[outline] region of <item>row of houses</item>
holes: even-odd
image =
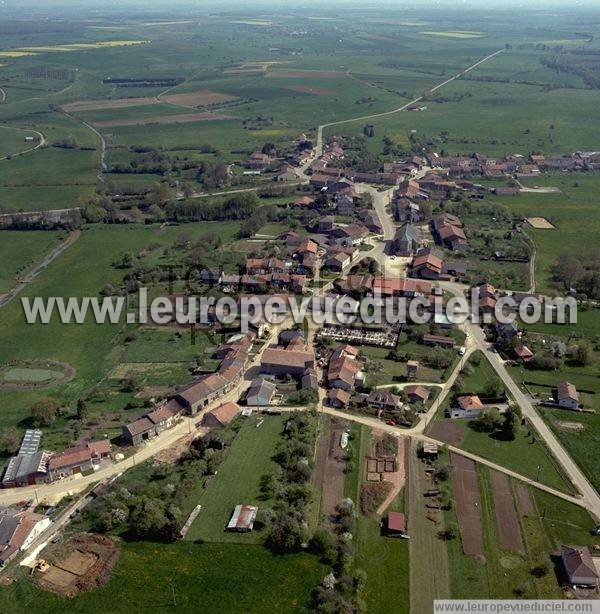
[[[3,488],[19,487],[52,482],[76,474],[96,470],[103,462],[111,459],[111,446],[108,440],[93,441],[76,445],[60,452],[55,452],[39,449],[42,433],[36,429],[29,429],[25,432],[19,452],[10,459],[3,472],[2,483]]]
[[[126,445],[138,445],[144,441],[156,436],[165,430],[172,427],[181,415],[194,416],[209,404],[214,402],[227,393],[234,387],[243,375],[248,355],[255,337],[255,333],[250,333],[236,335],[218,348],[214,356],[221,361],[217,370],[213,373],[203,375],[191,384],[177,391],[165,402],[160,404],[150,412],[130,423],[123,426],[122,439]]]

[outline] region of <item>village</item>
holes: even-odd
[[[1,486],[21,499],[21,507],[4,509],[0,517],[0,531],[3,535],[0,562],[5,565],[53,531],[51,517],[30,511],[32,487],[37,508],[45,487],[76,489],[78,481],[97,482],[93,475],[103,476],[100,485],[137,456],[147,458],[172,443],[168,435],[209,441],[216,433],[252,416],[279,416],[316,409],[341,425],[331,441],[328,458],[345,458],[352,421],[393,437],[390,449],[365,457],[364,497],[378,503],[384,537],[411,538],[411,518],[385,507],[406,483],[409,465],[420,462],[422,474],[431,478],[420,513],[437,525],[444,503],[440,488],[439,457],[448,453],[450,427],[440,426],[439,420],[477,425],[509,423],[517,414],[523,426],[539,408],[551,407],[573,412],[587,411],[574,384],[558,379],[545,395],[532,393],[524,406],[512,380],[494,391],[472,389],[462,382],[478,352],[493,364],[530,366],[542,359],[540,342],[516,324],[499,324],[492,318],[498,299],[510,295],[518,304],[531,298],[545,302],[541,293],[498,289],[486,282],[469,286],[468,255],[474,252],[469,231],[459,215],[443,209],[452,198],[480,199],[489,189],[463,178],[484,177],[533,177],[549,168],[598,170],[599,155],[580,153],[562,158],[507,158],[427,156],[385,165],[380,174],[357,173],[343,167],[344,151],[339,137],[329,137],[321,155],[303,135],[299,141],[299,153],[274,175],[277,182],[304,180],[307,190],[292,203],[295,210],[314,212],[312,225],[287,231],[264,243],[264,249],[248,256],[242,271],[235,273],[216,268],[200,273],[202,287],[237,298],[251,296],[264,303],[271,298],[310,298],[312,311],[344,299],[357,311],[361,298],[429,298],[432,313],[455,295],[478,296],[478,310],[491,318],[481,326],[468,319],[460,326],[436,312],[429,325],[401,324],[348,325],[314,323],[309,315],[302,325],[286,320],[284,324],[252,322],[250,332],[234,331],[211,356],[218,367],[154,400],[151,408],[123,425],[119,440],[86,441],[56,453],[43,448],[42,430],[26,430],[18,453],[7,462]],[[598,590],[598,572],[589,547],[564,543],[560,552],[566,583],[575,594],[588,596]],[[226,532],[251,533],[260,515],[260,503],[240,500],[221,521]],[[467,555],[480,521],[469,519],[469,491],[456,491],[459,525]],[[246,165],[254,173],[262,172],[275,164],[268,155],[254,153]],[[468,474],[470,461],[453,446],[451,459]],[[182,528],[183,537],[203,511],[198,504]],[[324,477],[342,461],[322,460]],[[508,196],[521,188],[495,188],[491,191]],[[596,499],[588,490],[583,505],[593,509]],[[522,222],[508,224],[508,231],[518,236]],[[217,313],[211,312],[208,327],[218,329]],[[331,499],[329,514],[337,514],[339,500]],[[84,509],[76,507],[69,519]],[[169,327],[178,327],[174,315]]]

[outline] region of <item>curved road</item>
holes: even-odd
[[[0,162],[1,160],[12,159],[21,156],[25,154],[36,150],[40,148],[46,144],[46,140],[44,135],[39,131],[33,129],[27,128],[21,128],[12,126],[8,126],[0,125],[0,129],[14,129],[23,131],[28,132],[32,132],[38,136],[38,143],[33,147],[15,153],[0,157]]]

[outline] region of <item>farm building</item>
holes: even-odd
[[[406,526],[405,517],[403,513],[397,512],[389,512],[386,523],[386,535],[390,537],[398,537],[406,535]]]
[[[5,468],[2,480],[2,485],[4,488],[30,485],[47,482],[49,478],[47,470],[47,466],[50,456],[50,452],[39,451],[39,446],[42,434],[42,432],[36,429],[27,429],[23,438],[19,451],[16,456],[12,457]]]
[[[422,386],[415,385],[413,386],[408,386],[403,390],[407,395],[410,402],[413,403],[425,403],[429,400],[430,393],[428,389]]]
[[[202,420],[202,425],[210,427],[223,427],[239,414],[240,408],[235,402],[228,402],[205,414]]]
[[[277,388],[275,384],[264,379],[256,379],[251,384],[246,397],[246,404],[249,406],[269,406],[272,402],[274,395],[276,394]]]
[[[242,505],[244,504],[236,506],[229,522],[226,528],[227,531],[242,532],[248,532],[252,531],[258,510],[258,507],[250,505]]]
[[[173,399],[156,408],[139,419],[123,426],[122,439],[126,445],[138,445],[142,442],[160,434],[164,430],[171,428],[183,411],[182,407],[177,400]]]
[[[99,463],[104,459],[110,458],[111,448],[109,440],[102,440],[72,447],[54,455],[49,459],[48,466],[48,471],[49,475],[52,480],[58,479],[81,472],[93,470],[95,465]]]
[[[348,404],[351,397],[350,393],[345,390],[335,388],[329,390],[327,394],[327,398],[330,405],[337,408],[345,408]]]
[[[299,378],[303,376],[307,368],[313,368],[315,359],[313,352],[290,350],[275,348],[269,348],[263,352],[261,363],[261,372],[277,376],[281,376],[288,374],[294,377]]]
[[[584,546],[563,545],[561,548],[561,558],[570,584],[574,586],[587,587],[598,587],[599,577],[595,565],[588,548]]]
[[[558,383],[557,388],[557,397],[558,405],[565,408],[575,410],[579,410],[579,394],[574,385],[567,381]]]

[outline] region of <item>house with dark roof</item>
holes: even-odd
[[[409,256],[415,254],[421,245],[421,241],[419,232],[416,227],[408,223],[397,229],[391,245],[391,249],[392,253],[402,256]]]
[[[589,550],[586,546],[563,545],[561,548],[561,558],[569,583],[575,587],[583,587],[598,588],[599,576]]]
[[[277,391],[277,387],[274,383],[264,379],[260,378],[252,381],[252,382],[246,396],[246,404],[249,406],[270,406]]]
[[[449,349],[454,348],[456,344],[453,338],[439,335],[425,334],[423,337],[423,344],[431,346],[438,346]]]
[[[370,408],[393,412],[400,410],[404,406],[400,398],[400,397],[385,389],[381,389],[379,390],[374,390],[366,397],[366,403]]]

